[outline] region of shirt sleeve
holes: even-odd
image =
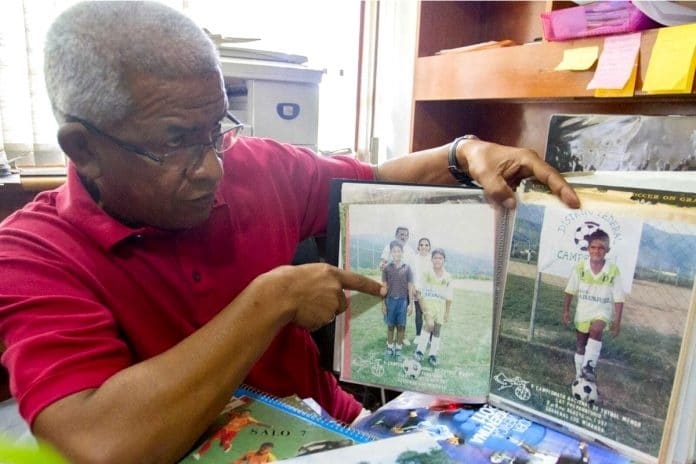
[[[117,324],[112,313],[90,293],[88,284],[78,281],[76,275],[70,272],[70,266],[62,266],[56,262],[19,256],[9,257],[0,257],[0,267],[13,278],[0,282],[0,308],[1,313],[0,336],[7,346],[2,355],[2,361],[10,373],[10,388],[19,405],[20,414],[30,425],[45,407],[62,398],[86,389],[97,388],[115,373],[133,363],[131,352],[119,335]]]
[[[574,266],[571,272],[566,286],[564,292],[573,295],[577,294],[579,282],[578,277],[578,270],[577,266]]]

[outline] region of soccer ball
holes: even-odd
[[[594,232],[599,229],[599,224],[595,222],[591,221],[586,221],[579,225],[576,229],[574,236],[574,242],[577,247],[582,251],[587,251],[589,246],[588,237]]]
[[[576,378],[572,384],[572,394],[575,399],[578,400],[589,403],[595,403],[598,399],[597,387],[595,383],[588,380],[584,378]]]
[[[414,359],[405,359],[402,364],[402,368],[404,373],[408,378],[415,379],[421,374],[422,368],[420,363]]]

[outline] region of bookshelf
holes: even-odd
[[[553,1],[506,1],[502,2],[468,1],[421,1],[419,7],[411,128],[411,149],[415,151],[447,143],[462,134],[473,133],[484,139],[505,144],[532,148],[543,156],[550,116],[555,113],[647,114],[652,115],[679,114],[696,115],[696,95],[647,95],[637,90],[633,98],[594,98],[593,91],[585,89],[594,74],[594,68],[588,71],[552,71],[561,60],[564,49],[603,44],[602,37],[559,42],[542,42],[541,12],[574,6],[575,2]],[[636,89],[641,89],[657,30],[643,30]],[[510,38],[521,45],[470,52],[436,55],[439,50]]]

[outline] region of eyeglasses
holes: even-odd
[[[84,119],[71,115],[65,116],[78,122],[91,131],[108,139],[121,148],[125,150],[147,158],[163,166],[191,167],[199,161],[202,155],[212,148],[219,156],[232,146],[244,126],[236,117],[227,111],[225,117],[221,122],[221,132],[211,137],[210,143],[189,145],[175,148],[165,154],[155,154],[136,145],[125,142],[116,137],[105,132]]]

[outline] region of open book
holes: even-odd
[[[336,189],[340,189],[338,263],[343,267],[398,286],[399,295],[408,294],[388,274],[398,267],[402,281],[410,282],[405,266],[413,268],[410,279],[430,329],[416,338],[415,310],[405,318],[404,337],[399,337],[400,320],[383,309],[381,300],[354,293],[336,331],[335,367],[344,381],[455,397],[470,401],[483,401],[592,442],[602,443],[638,462],[671,462],[689,446],[676,438],[693,435],[695,398],[687,394],[695,374],[694,285],[696,266],[696,176],[692,173],[585,173],[567,178],[575,185],[584,207],[570,211],[542,185],[529,179],[518,190],[518,209],[506,216],[485,204],[480,191],[459,188],[336,182]],[[435,256],[431,255],[432,268],[423,272],[413,257],[407,258],[406,247],[417,244],[428,237],[431,251],[442,248],[446,274],[435,272]],[[383,255],[385,244],[393,244],[399,226],[408,228],[408,239],[395,253]],[[429,361],[435,347],[436,362]],[[440,288],[428,288],[434,281]]]

